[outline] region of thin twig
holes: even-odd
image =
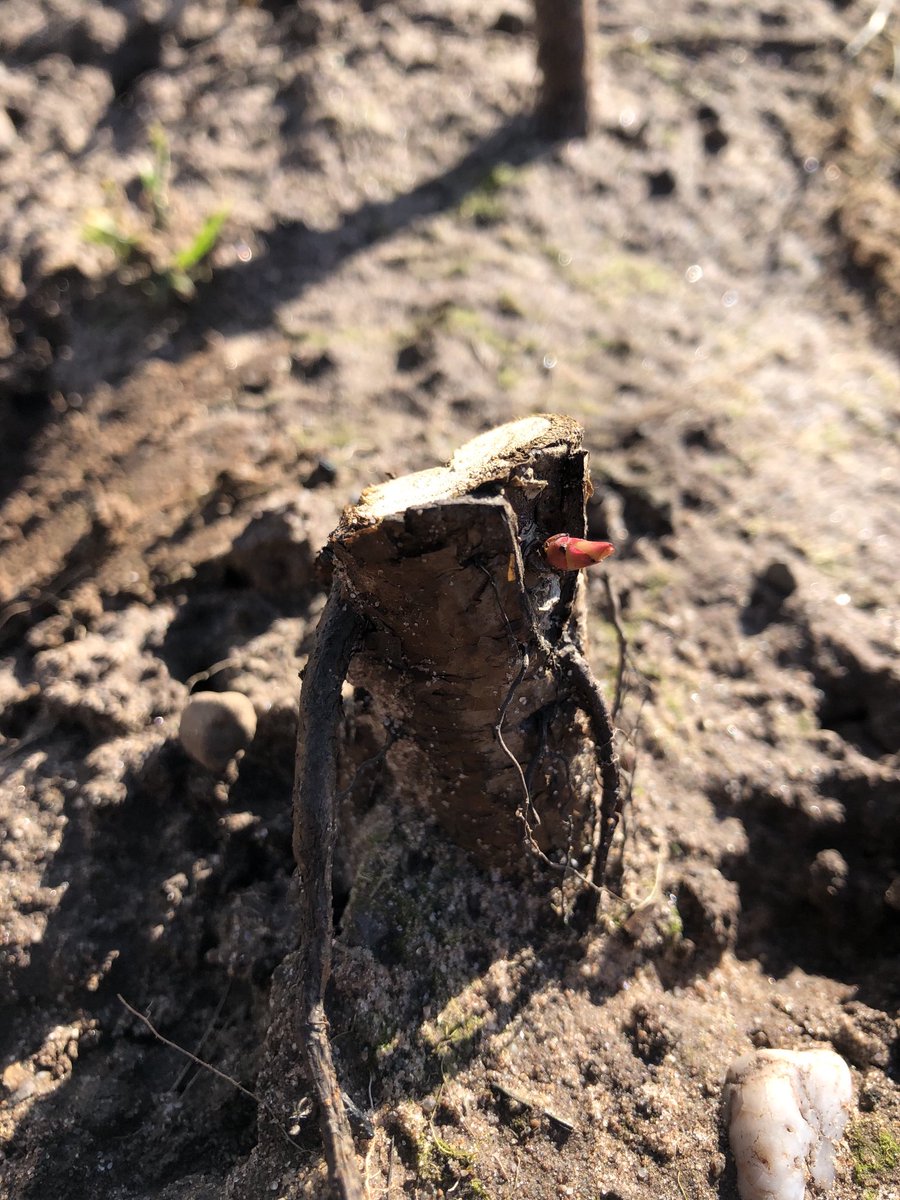
[[[608,574],[604,571],[601,576],[607,600],[611,623],[615,631],[618,645],[618,657],[614,699],[611,710],[611,714],[614,720],[620,711],[622,703],[624,686],[624,678],[628,657],[628,640],[622,623],[620,602],[617,594],[613,588]]]
[[[117,993],[117,998],[125,1008],[135,1017],[140,1020],[157,1040],[193,1062],[197,1066],[217,1076],[243,1094],[265,1111],[282,1134],[295,1148],[303,1153],[303,1148],[290,1134],[275,1112],[265,1099],[244,1086],[236,1079],[163,1035],[153,1024],[150,1019],[130,1004],[121,994]]]
[[[540,825],[540,817],[533,803],[529,781],[520,763],[506,742],[502,732],[502,725],[513,696],[527,668],[528,656],[523,647],[518,647],[523,656],[520,670],[510,687],[502,704],[494,731],[499,744],[518,774],[523,793],[523,804],[517,811],[522,822],[527,848],[543,865],[564,875],[571,875],[588,888],[599,893],[600,889],[588,878],[570,864],[568,852],[563,863],[554,862],[540,847],[534,836],[530,815],[534,817],[535,824]],[[529,765],[528,776],[533,775],[534,761]]]
[[[217,661],[208,668],[196,673],[185,680],[185,686],[189,693],[197,683],[209,680],[212,676],[229,667],[238,665],[240,660],[232,657],[226,659]]]
[[[560,647],[553,652],[559,664],[564,663],[569,669],[577,700],[590,721],[601,778],[602,788],[600,839],[592,870],[593,880],[598,889],[602,884],[608,855],[622,806],[617,755],[615,749],[613,724],[604,698],[585,658],[575,646],[570,644]]]
[[[34,604],[24,602],[17,602],[9,605],[0,612],[0,630],[10,620],[15,616],[30,612]]]
[[[676,1167],[676,1178],[679,1190],[683,1200],[688,1200],[688,1197],[681,1179],[680,1167]]]
[[[230,992],[231,980],[229,980],[213,1014],[194,1051],[194,1056],[198,1055],[208,1039],[220,1017]],[[190,1070],[190,1066],[186,1063],[169,1090],[177,1093]]]
[[[649,698],[649,686],[642,676],[644,685],[637,714],[630,732],[626,735],[634,750],[631,768],[627,773],[628,780],[621,813],[623,832],[623,840],[628,841],[628,831],[627,820],[632,806],[637,772],[639,760],[638,749],[644,710]]]
[[[11,759],[15,759],[19,753],[38,742],[47,734],[54,729],[54,721],[46,714],[38,717],[27,734],[18,740],[12,739],[0,749],[0,764],[4,764]],[[13,763],[9,768],[0,768],[0,778],[4,778],[9,770],[13,770],[17,764]]]
[[[564,864],[554,863],[535,842],[527,814],[535,811],[524,771],[502,736],[503,721],[515,691],[524,676],[528,663],[527,650],[515,637],[493,577],[482,565],[482,570],[489,579],[509,636],[521,658],[520,669],[501,706],[495,733],[499,743],[519,774],[525,800],[525,830],[529,848],[546,865],[573,875],[596,893],[601,892],[608,853],[622,807],[617,756],[615,752],[613,724],[604,698],[585,658],[573,643],[554,648],[541,632],[533,616],[525,583],[522,559],[517,546],[510,557],[523,613],[528,617],[531,636],[559,680],[569,676],[574,687],[576,701],[590,721],[601,779],[600,835],[590,880],[568,864],[568,857]]]
[[[55,590],[50,592],[36,587],[30,601],[14,601],[0,611],[0,630],[16,616],[27,614],[34,620],[36,610],[43,604],[62,604],[63,592],[73,584],[77,582],[88,573],[90,564],[81,563],[62,571],[55,581]],[[8,634],[3,634],[1,641],[5,641]]]
[[[521,765],[507,744],[503,735],[502,729],[505,717],[514,695],[527,672],[529,660],[527,652],[523,646],[517,646],[521,657],[519,671],[510,686],[500,708],[494,732],[498,742],[519,776],[524,795],[526,821],[529,812],[533,814],[538,825],[540,820],[532,804],[528,783]]]
[[[323,997],[330,973],[333,930],[332,871],[336,826],[336,790],[338,745],[342,710],[342,684],[365,627],[364,619],[354,610],[339,584],[334,586],[320,620],[315,647],[307,665],[301,690],[296,773],[294,788],[294,852],[302,881],[300,905],[301,941],[301,988],[298,1027],[313,1088],[319,1107],[319,1121],[331,1184],[340,1200],[364,1200],[365,1190],[333,1061]]]
[[[489,1083],[490,1088],[507,1100],[533,1111],[538,1111],[550,1121],[570,1134],[576,1131],[576,1123],[562,1116],[542,1102],[528,1095],[492,1079]]]

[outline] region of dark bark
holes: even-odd
[[[362,1200],[364,1191],[331,1054],[323,997],[331,966],[333,857],[337,815],[336,785],[342,685],[347,674],[368,690],[392,734],[383,754],[401,793],[429,804],[447,833],[486,866],[521,874],[538,863],[557,871],[566,905],[598,893],[621,802],[611,722],[605,703],[583,656],[583,630],[579,615],[580,575],[552,570],[542,554],[543,542],[556,532],[582,536],[590,485],[579,426],[564,416],[536,416],[490,431],[461,448],[447,467],[408,476],[367,491],[329,539],[335,578],[302,686],[294,806],[294,849],[301,876],[301,994],[298,1027],[319,1111],[331,1182],[340,1200]]]
[[[424,798],[448,833],[485,865],[517,871],[538,858],[573,879],[596,874],[598,853],[604,856],[619,808],[609,722],[600,730],[597,695],[585,696],[578,614],[579,575],[552,571],[540,551],[545,539],[555,533],[583,534],[585,497],[590,486],[579,427],[565,417],[532,417],[483,435],[460,450],[449,467],[398,479],[364,494],[359,505],[347,511],[331,541],[336,573],[370,627],[352,668],[352,681],[366,688],[401,735],[390,755],[400,789]],[[604,814],[597,811],[595,779],[598,764],[606,783]]]
[[[584,0],[535,0],[535,31],[538,45],[537,62],[542,77],[539,104],[539,113],[552,136],[579,137],[588,134],[591,123],[590,73],[590,40]]]
[[[336,821],[337,750],[341,723],[341,694],[349,663],[363,631],[363,621],[335,586],[320,621],[315,649],[308,663],[302,686],[294,794],[294,851],[301,878],[300,920],[301,924],[301,994],[298,1030],[319,1111],[319,1117],[332,1186],[339,1200],[364,1200],[364,1189],[333,1063],[323,1000],[331,966],[332,928],[332,871]]]

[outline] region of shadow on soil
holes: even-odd
[[[96,1022],[97,1034],[83,1037],[67,1083],[37,1103],[19,1125],[7,1159],[28,1156],[31,1182],[22,1200],[118,1195],[140,1176],[142,1186],[160,1186],[195,1172],[221,1172],[255,1144],[257,1112],[251,1100],[156,1041],[116,998],[119,992],[178,1044],[199,1052],[252,1087],[257,1049],[267,1022],[266,1001],[270,976],[292,943],[290,817],[292,746],[284,745],[248,753],[225,808],[212,777],[189,764],[175,743],[165,743],[129,781],[123,801],[101,807],[69,803],[64,841],[45,874],[44,886],[67,888],[28,962],[6,981],[7,1002],[0,1018],[0,1057],[52,1044],[54,1027],[79,1020]]]
[[[749,841],[748,851],[720,864],[725,876],[736,881],[740,890],[740,914],[736,951],[741,958],[758,959],[767,973],[780,978],[799,965],[806,972],[843,980],[855,987],[857,1000],[890,1012],[900,998],[900,983],[895,971],[885,968],[900,955],[900,927],[883,899],[891,880],[896,853],[896,835],[889,830],[892,784],[844,767],[820,782],[817,795],[773,795],[764,788],[746,787],[739,797],[722,794],[715,802],[721,815],[739,816]]]
[[[142,1162],[142,1185],[163,1187],[192,1173],[221,1178],[262,1139],[267,1169],[296,1168],[319,1143],[314,1117],[291,1117],[307,1092],[292,1043],[292,927],[290,809],[292,746],[269,743],[248,753],[229,797],[228,813],[249,812],[250,824],[230,826],[213,780],[188,764],[175,744],[164,744],[132,779],[122,804],[96,809],[70,807],[66,839],[47,872],[46,884],[69,886],[29,964],[11,980],[11,1001],[0,1052],[43,1043],[53,1026],[78,1014],[99,1021],[99,1041],[74,1062],[71,1079],[22,1121],[9,1155],[29,1155],[33,1183],[22,1200],[102,1200],[134,1181],[134,1162]],[[575,987],[573,965],[583,960],[584,940],[553,918],[547,899],[526,905],[520,891],[479,871],[461,852],[442,845],[429,825],[397,818],[344,911],[330,1004],[337,1060],[346,1091],[362,1111],[398,1093],[422,1101],[483,1051],[484,1022],[469,1019],[458,998],[499,959],[516,965],[505,984],[485,983],[491,1033],[509,1027],[539,989],[558,978]],[[780,862],[778,847],[815,846],[816,840],[801,815],[787,835],[761,807],[749,825],[751,852],[727,872],[739,878],[745,912],[738,945],[778,974],[795,963],[834,970],[858,984],[864,999],[885,1008],[888,997],[867,990],[889,947],[836,955],[827,928],[789,897],[766,897]],[[685,912],[697,948],[669,942],[653,952],[621,931],[608,937],[600,983],[579,985],[600,1005],[640,964],[652,959],[666,988],[683,985],[715,968],[719,955],[703,942],[703,920]],[[274,1101],[284,1126],[299,1125],[293,1144],[245,1097],[158,1043],[115,1000],[119,991],[164,1033]],[[394,1131],[398,1152],[413,1167],[417,1149],[401,1126]],[[284,960],[275,977],[275,1022],[266,1045],[272,972]],[[498,1120],[517,1120],[497,1096]],[[733,1180],[724,1178],[718,1194],[733,1196]]]
[[[65,839],[46,872],[45,885],[67,887],[28,963],[10,976],[0,1042],[0,1057],[51,1044],[55,1027],[78,1020],[97,1022],[97,1036],[83,1037],[68,1080],[23,1117],[9,1151],[10,1165],[27,1160],[30,1182],[21,1200],[104,1200],[132,1187],[138,1162],[142,1186],[163,1189],[191,1175],[222,1179],[262,1139],[268,1159],[294,1170],[319,1146],[315,1117],[293,1118],[307,1091],[293,1043],[290,955],[294,945],[290,804],[293,746],[287,736],[253,744],[225,805],[214,779],[188,763],[176,743],[167,741],[128,781],[123,801],[102,806],[68,803]],[[513,964],[508,983],[485,985],[492,1031],[505,1029],[548,982],[573,978],[573,964],[583,960],[584,940],[554,918],[545,892],[526,905],[521,890],[479,871],[461,852],[442,844],[434,830],[414,819],[393,829],[343,916],[330,1004],[337,1059],[346,1091],[362,1111],[398,1092],[421,1100],[482,1053],[485,1028],[466,1019],[458,997],[499,959]],[[279,1129],[246,1097],[157,1041],[118,1003],[117,992],[150,1018],[161,1032],[265,1096],[282,1121]],[[612,936],[601,982],[582,985],[598,1005],[632,975],[647,950],[622,933]],[[673,957],[663,953],[657,965],[671,985],[712,969],[716,956]],[[416,1149],[398,1126],[397,1151],[413,1162]],[[502,1096],[492,1098],[503,1121],[518,1119]],[[77,738],[69,749],[73,764],[88,751]],[[282,1033],[265,1035],[273,1016]],[[565,1139],[567,1131],[553,1127],[546,1135]],[[274,1010],[268,1006],[274,971],[275,975]],[[291,1146],[283,1131],[297,1125]]]
[[[507,120],[498,130],[475,145],[456,164],[392,200],[366,204],[343,217],[332,230],[316,230],[299,221],[280,226],[265,237],[265,249],[251,260],[218,270],[208,284],[201,285],[191,305],[154,310],[137,289],[128,289],[113,280],[99,290],[83,281],[81,287],[68,286],[64,306],[68,358],[56,372],[55,387],[71,380],[86,395],[103,382],[120,382],[152,356],[179,362],[200,348],[209,329],[234,333],[269,327],[277,308],[323,280],[359,251],[387,239],[421,219],[458,206],[497,164],[523,165],[553,152],[555,143],[542,137],[536,119],[526,114]],[[76,321],[84,330],[128,327],[128,339],[118,337],[111,353],[86,341],[82,348],[78,329],[69,328]]]

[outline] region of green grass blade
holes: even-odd
[[[137,238],[133,235],[126,233],[118,227],[112,216],[106,213],[100,213],[88,220],[83,227],[82,236],[85,241],[112,249],[121,261],[127,261],[137,246]]]
[[[220,210],[207,218],[192,242],[174,257],[172,265],[178,271],[188,272],[206,258],[216,246],[221,229],[228,215],[227,210]]]

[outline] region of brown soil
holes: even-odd
[[[347,808],[331,1011],[338,1072],[361,1117],[354,1128],[372,1197],[735,1198],[721,1127],[721,1082],[730,1059],[754,1046],[832,1045],[853,1067],[859,1106],[855,1139],[900,1137],[900,838],[898,834],[900,465],[898,87],[892,72],[898,18],[852,56],[873,4],[819,1],[602,6],[592,44],[596,129],[586,141],[546,142],[529,120],[536,84],[529,9],[524,3],[231,0],[3,0],[0,74],[0,427],[0,1193],[18,1200],[192,1200],[325,1195],[319,1139],[289,1021],[296,983],[290,816],[297,682],[325,596],[313,555],[363,486],[443,460],[472,433],[532,411],[563,411],[583,423],[594,469],[591,534],[617,543],[610,569],[630,647],[622,752],[634,785],[603,919],[586,933],[562,924],[551,878],[526,889],[482,871],[427,820],[359,693],[348,697]],[[239,765],[218,779],[185,757],[176,733],[187,695],[200,689],[243,691],[257,707],[257,736]],[[208,216],[227,206],[228,220],[193,299],[179,299],[164,277]],[[897,1200],[897,1165],[867,1171],[847,1141],[833,1196]],[[588,582],[593,665],[612,691],[617,649],[601,578]],[[158,230],[139,176],[152,162],[153,127],[164,129],[173,168]],[[254,1091],[262,1104],[163,1045],[117,1000],[119,993],[161,1031]],[[84,236],[101,219],[142,243],[130,265]]]

